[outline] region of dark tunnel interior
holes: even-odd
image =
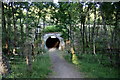
[[[46,45],[48,49],[53,48],[57,48],[58,49],[59,48],[60,40],[57,38],[53,38],[49,37],[46,41]]]

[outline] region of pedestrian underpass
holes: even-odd
[[[45,49],[48,49],[55,48],[59,50],[63,49],[65,45],[63,38],[61,37],[61,33],[55,32],[53,33],[48,33],[44,34],[43,39],[43,44]]]
[[[51,37],[53,36],[49,37],[46,41],[46,46],[48,49],[53,48],[59,49],[57,48],[59,48],[60,40],[56,37]]]

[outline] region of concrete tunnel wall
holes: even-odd
[[[56,48],[60,50],[65,47],[65,44],[63,38],[62,38],[60,33],[48,33],[44,35],[43,38],[43,47],[48,50],[48,49],[52,48]],[[55,36],[57,38],[51,38],[51,36]]]

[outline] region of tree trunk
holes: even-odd
[[[88,28],[86,24],[85,29],[85,41],[86,45],[84,46],[88,47],[88,39],[87,32]]]
[[[46,18],[45,20],[45,15],[43,18],[43,31],[44,31],[45,27],[46,23],[45,25]],[[44,32],[43,32],[43,33],[44,33]]]
[[[82,23],[83,27],[83,31],[82,36],[83,48],[83,53],[85,53],[85,27],[84,22]]]
[[[94,4],[94,21],[92,33],[92,39],[93,37],[92,41],[93,53],[97,58],[96,49],[96,41],[95,43],[96,36],[95,32],[96,24],[96,15],[97,17],[96,12],[96,6],[95,5],[97,4]],[[100,65],[100,61],[98,57],[97,59]]]
[[[6,22],[5,18],[4,5],[5,5],[6,5],[6,9],[8,7],[7,4],[5,4],[2,2],[2,27],[4,34],[2,34],[4,37],[3,43],[4,43],[6,44],[3,44],[5,47],[7,51],[6,55],[7,54],[9,54],[9,36],[8,33],[9,35],[7,28],[6,29],[6,24],[7,20]],[[4,41],[5,41],[6,42],[4,42]]]
[[[15,17],[14,13],[15,15],[15,11],[14,6],[15,8],[14,3],[12,3],[12,12],[13,20],[14,32],[14,50],[16,46],[17,37],[16,34],[17,30]]]
[[[9,64],[7,59],[6,61],[6,56],[3,55],[2,48],[2,33],[0,33],[0,77],[6,77],[10,69],[9,68]],[[2,15],[2,19],[0,16],[0,21],[2,21],[2,23],[4,25],[0,25],[0,32],[2,32],[2,27],[4,32],[5,31],[4,33],[8,34],[6,32],[6,25],[4,11],[4,3],[2,2],[0,2],[0,15],[1,17]],[[8,40],[6,35],[5,34],[5,39],[6,39],[5,43],[7,44],[7,48],[5,49],[8,49],[8,45],[7,40]],[[2,10],[2,14],[1,12]],[[1,24],[1,23],[0,23],[0,24]]]
[[[115,16],[115,20],[116,18],[115,23],[115,28],[114,29],[115,33],[114,31],[115,35],[115,43],[114,41],[115,45],[115,49],[120,49],[119,46],[120,45],[119,42],[120,35],[118,34],[120,34],[119,29],[120,31],[120,27],[118,26],[119,22],[118,24],[119,18],[118,19],[119,15],[118,13],[120,13],[120,10],[117,10]],[[120,66],[119,57],[120,57],[119,53],[120,55],[119,51],[116,51],[116,62],[115,62],[117,67],[117,65]]]
[[[20,21],[21,33],[21,46],[20,44],[21,48],[21,53],[23,56],[23,50],[24,44],[23,46],[24,42],[24,37],[23,39],[24,35],[24,34],[22,22],[22,17],[20,17]]]
[[[68,36],[68,40],[70,40],[70,31],[68,27],[67,32]]]
[[[8,43],[7,40],[7,34],[6,23],[4,10],[4,3],[2,1],[2,29],[4,33],[4,37],[6,45]],[[5,44],[4,43],[4,45],[5,45]]]
[[[31,74],[29,72],[33,71],[32,70],[32,48],[31,43],[29,39],[29,31],[28,26],[29,26],[27,22],[26,27],[26,36],[25,47],[26,51],[25,49],[26,59],[26,61],[28,74]],[[28,14],[29,8],[27,8],[27,14],[26,15],[28,20]]]
[[[90,16],[88,12],[88,30],[89,36],[88,35],[89,39],[88,37],[89,40],[89,44],[91,40],[91,38],[90,31],[91,33],[90,26]]]
[[[93,50],[93,54],[95,54],[96,56],[95,45],[95,33],[96,21],[96,7],[94,7],[94,22],[92,30],[92,42]]]
[[[3,16],[2,17],[2,18],[0,17],[0,75],[1,77],[4,73],[4,69],[2,63],[3,63],[2,58],[2,40],[1,42],[2,38],[2,27],[1,22],[4,17],[3,17],[4,15],[1,15],[4,13],[1,13],[1,11],[4,12],[3,10],[4,10],[3,6],[4,6],[2,2],[0,2],[0,16]],[[2,6],[1,7],[1,5],[2,5]],[[3,25],[4,25],[4,24],[3,23]]]

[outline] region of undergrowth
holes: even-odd
[[[104,59],[103,63],[106,65],[104,65],[99,63],[97,59],[99,56],[99,59],[101,55],[98,55],[97,58],[93,55],[91,54],[84,54],[80,55],[77,55],[79,64],[75,66],[77,66],[79,68],[80,72],[83,72],[86,78],[119,78],[120,77],[119,73],[120,74],[118,66],[117,68],[110,65],[109,61]],[[68,54],[64,56],[66,60],[70,62],[71,61],[70,58],[70,54]],[[106,58],[105,55],[104,58]]]
[[[31,73],[28,73],[27,70],[27,66],[25,62],[25,59],[23,58],[19,58],[19,60],[22,60],[18,63],[15,61],[13,61],[11,65],[12,69],[11,67],[12,73],[7,77],[10,78],[47,78],[47,75],[51,72],[50,67],[51,66],[50,59],[48,55],[49,54],[38,54],[35,58],[35,59],[32,64],[32,68]]]

